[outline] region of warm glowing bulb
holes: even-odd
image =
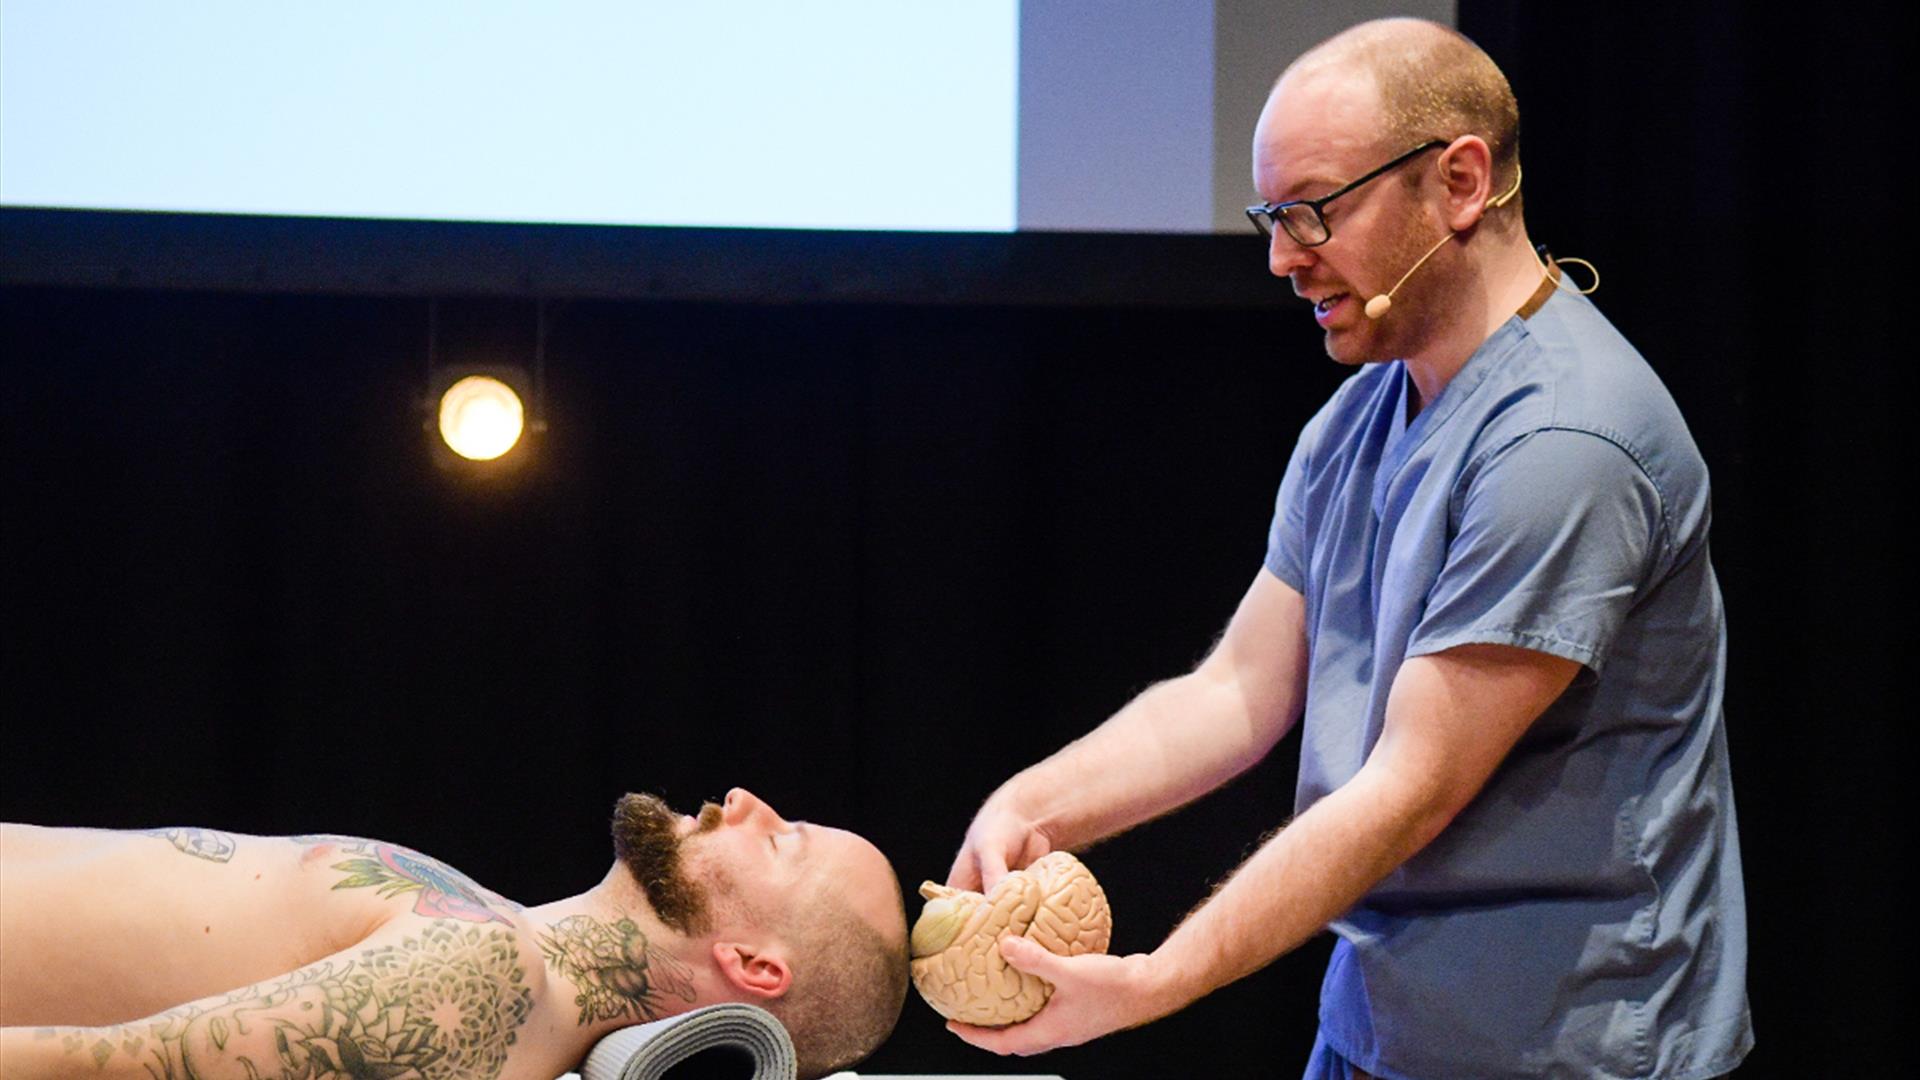
[[[508,385],[494,378],[476,375],[460,379],[447,389],[439,404],[439,430],[446,444],[456,453],[471,460],[484,461],[500,457],[516,444],[523,430],[524,412],[520,399]]]

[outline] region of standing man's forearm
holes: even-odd
[[[1286,729],[1286,723],[1256,715],[1236,684],[1203,669],[1151,686],[1099,727],[1007,781],[990,799],[1005,801],[1036,824],[1058,848],[1076,848],[1103,839],[1172,810],[1216,788],[1261,759]]]
[[[1223,885],[1151,954],[1058,956],[1021,937],[1001,941],[1001,955],[1011,966],[1047,981],[1055,990],[1045,1009],[1028,1021],[999,1030],[949,1024],[964,1040],[997,1053],[1030,1054],[1083,1042],[1112,1031],[1144,1024],[1182,1009],[1220,987],[1251,973],[1296,947],[1349,907],[1423,844],[1447,817],[1444,805],[1430,800],[1431,789],[1407,788],[1388,770],[1369,765],[1352,782],[1327,796],[1270,839]]]
[[[1219,642],[1194,672],[1150,687],[1095,730],[1006,782],[986,800],[971,826],[947,880],[957,888],[989,888],[1000,873],[1021,867],[1050,850],[1082,847],[1178,807],[1215,788],[1261,759],[1298,719],[1304,702],[1306,659],[1303,598],[1264,569],[1256,577]]]
[[[1450,810],[1380,773],[1363,771],[1348,784],[1319,801],[1271,838],[1151,954],[1168,997],[1168,1013],[1256,971],[1305,942],[1359,901],[1370,889],[1424,846],[1451,818]]]
[[[1358,773],[1271,838],[1153,953],[1154,964],[1180,1006],[1255,971],[1294,948],[1351,907],[1385,877],[1435,839],[1480,790],[1527,727],[1568,685],[1579,667],[1571,661],[1508,647],[1468,646],[1407,662],[1395,682],[1383,736]]]

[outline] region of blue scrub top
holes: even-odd
[[[1709,489],[1706,467],[1671,397],[1640,355],[1583,296],[1559,289],[1532,316],[1507,321],[1410,423],[1403,363],[1371,364],[1348,380],[1303,431],[1280,489],[1265,567],[1305,597],[1311,660],[1296,808],[1302,810],[1355,775],[1381,733],[1391,684],[1405,659],[1475,642],[1517,646],[1571,659],[1585,667],[1571,688],[1536,721],[1478,796],[1440,836],[1331,925],[1340,938],[1322,988],[1322,1038],[1357,1066],[1386,1078],[1698,1077],[1730,1070],[1752,1043],[1746,1000],[1744,895],[1722,717],[1726,638],[1720,595],[1708,557]]]

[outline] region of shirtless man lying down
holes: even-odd
[[[386,842],[331,835],[267,838],[186,827],[127,832],[0,825],[0,1076],[205,1080],[324,1077],[549,1079],[577,1066],[595,1041],[617,1028],[728,1000],[755,1003],[778,1015],[794,1037],[803,1075],[822,1075],[864,1058],[892,1030],[906,993],[905,913],[897,880],[882,853],[855,833],[783,819],[748,791],[736,789],[695,817],[676,815],[654,796],[626,795],[612,823],[616,861],[601,883],[573,897],[526,909],[424,854]]]

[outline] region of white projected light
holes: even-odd
[[[234,0],[156,3],[145,0],[6,0],[0,7],[0,202],[6,205],[358,217],[660,225],[1008,231],[1014,228],[1018,9],[1017,0],[972,0],[960,5],[843,0],[814,4],[761,0],[708,4],[647,0],[338,0],[321,6]]]
[[[504,455],[518,442],[524,427],[524,408],[518,395],[506,384],[494,378],[476,375],[460,379],[447,389],[439,402],[438,429],[443,439],[454,452],[469,460],[488,461]]]

